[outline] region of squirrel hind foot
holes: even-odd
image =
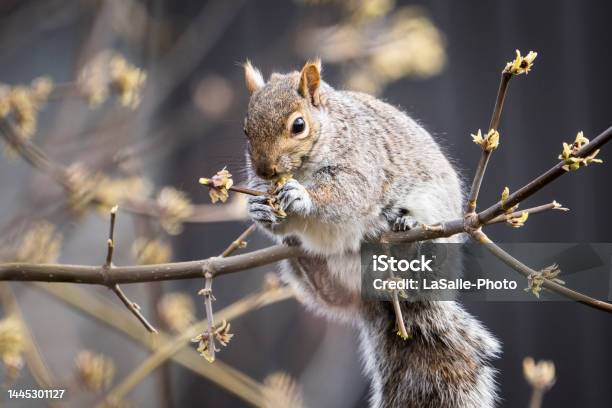
[[[418,226],[420,223],[410,215],[406,215],[398,218],[394,221],[393,228],[392,226],[393,231],[406,231],[414,228]]]
[[[414,218],[410,213],[408,209],[401,207],[388,207],[382,210],[382,216],[386,219],[390,226],[393,231],[406,231],[414,228],[421,224],[421,223]]]

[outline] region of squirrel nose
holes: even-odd
[[[276,176],[277,174],[277,166],[275,165],[268,165],[264,164],[259,166],[258,167],[257,172],[259,176],[266,179],[270,179]]]

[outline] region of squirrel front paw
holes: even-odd
[[[312,201],[308,192],[298,181],[292,179],[288,181],[275,193],[274,202],[287,214],[298,214],[305,215],[311,213],[313,206]],[[270,204],[270,196],[249,196],[248,203],[248,211],[250,218],[266,227],[273,228],[279,225],[285,218],[282,214],[279,214],[278,208],[274,209]]]
[[[269,199],[267,196],[253,196],[248,198],[248,211],[249,215],[252,220],[261,224],[265,226],[271,226],[277,224],[282,220],[268,203]]]
[[[280,205],[286,213],[294,213],[304,215],[308,214],[312,211],[313,205],[311,198],[307,190],[295,179],[291,179],[284,184],[276,194],[276,197]]]

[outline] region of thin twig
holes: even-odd
[[[159,333],[156,329],[143,315],[140,310],[140,307],[137,303],[133,302],[127,297],[118,284],[115,284],[111,289],[119,298],[123,303],[130,311],[142,324],[149,332],[154,333]]]
[[[208,354],[207,360],[210,362],[214,362],[215,359],[216,347],[214,339],[215,335],[214,318],[212,304],[214,297],[212,293],[212,275],[209,271],[205,275],[205,286],[203,290],[201,290],[199,294],[203,295],[204,299],[206,320],[208,325],[207,330],[207,339],[208,345],[207,356]]]
[[[392,291],[392,302],[394,310],[396,317],[396,324],[401,337],[406,340],[409,336],[408,332],[405,326],[397,291]]]
[[[509,81],[513,75],[509,72],[503,71],[501,75],[501,78],[497,96],[495,105],[490,122],[488,130],[493,129],[498,130],[499,126],[504,103],[508,87]]]
[[[246,238],[253,233],[256,229],[256,224],[252,224],[235,240],[225,249],[221,255],[221,257],[227,257],[231,255],[234,251],[244,245]]]
[[[469,195],[466,212],[470,213],[476,210],[478,197],[480,189],[492,151],[483,148],[480,160],[478,164]],[[486,133],[490,130],[498,130],[498,128],[509,82],[513,75],[507,72],[502,72],[497,96],[495,105],[490,122],[489,127],[485,133]]]
[[[207,338],[208,344],[207,357],[206,357],[209,362],[214,362],[217,349],[216,350],[215,337],[215,327],[212,303],[215,299],[215,298],[212,292],[212,284],[213,276],[211,272],[205,270],[205,287],[199,293],[204,297],[205,313],[208,325],[207,330]],[[252,224],[235,240],[225,249],[221,255],[221,257],[228,257],[237,249],[246,244],[246,238],[256,229],[256,225]]]
[[[231,191],[245,194],[255,196],[260,196],[267,195],[267,193],[262,191],[250,189],[248,188],[237,186],[232,186],[227,190]]]
[[[105,266],[108,268],[112,268],[112,259],[114,251],[114,234],[116,219],[116,215],[118,210],[118,206],[113,206],[110,211],[109,234],[107,242],[107,253]]]
[[[478,231],[473,234],[473,238],[480,242],[494,255],[511,268],[525,277],[529,277],[533,274],[537,274],[538,272],[524,264],[494,243],[481,231]],[[600,310],[612,313],[612,304],[598,300],[554,282],[550,280],[544,280],[542,286],[552,291],[565,297],[594,308]]]
[[[154,326],[150,323],[148,321],[140,311],[140,306],[136,303],[131,301],[116,282],[115,284],[109,284],[109,288],[113,291],[122,302],[130,311],[143,325],[150,333],[158,333]],[[117,209],[118,211],[118,206],[114,206],[110,212],[109,235],[107,242],[107,254],[105,264],[100,268],[105,276],[113,267],[112,261],[114,250],[114,234]]]
[[[561,206],[562,205],[554,201],[551,203],[529,208],[522,210],[518,210],[511,213],[503,214],[496,217],[487,222],[486,225],[504,222],[511,218],[515,218],[520,216],[524,213],[531,215],[543,212],[550,210],[569,211],[569,209]]]
[[[215,190],[222,189],[226,194],[228,190],[231,191],[253,196],[261,196],[269,194],[263,191],[251,189],[249,188],[231,185],[220,185],[215,183],[215,175],[211,178],[205,178],[203,177],[199,179],[199,183],[204,186],[208,187],[210,189]],[[224,181],[231,181],[231,177],[225,168],[220,172],[226,172],[227,179]]]

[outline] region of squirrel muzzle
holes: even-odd
[[[274,178],[278,176],[278,166],[269,162],[261,162],[256,164],[255,169],[256,173],[260,178],[269,180]]]

